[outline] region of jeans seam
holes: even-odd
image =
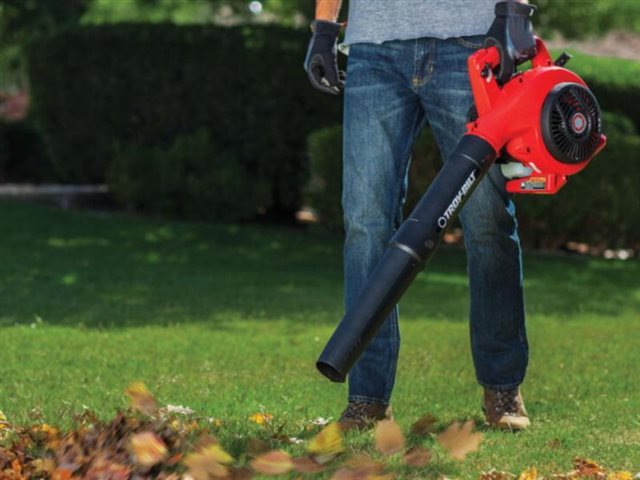
[[[491,385],[478,380],[478,383],[483,387],[492,390],[497,391],[501,391],[512,390],[519,387],[522,383],[524,379],[522,379],[519,381],[514,383],[502,385]]]
[[[383,399],[375,397],[364,396],[358,395],[352,395],[354,396],[349,396],[348,401],[351,403],[358,402],[356,403],[360,403],[381,404],[385,406],[389,404],[389,399]]]

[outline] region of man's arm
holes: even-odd
[[[316,14],[315,16],[316,20],[324,20],[334,22],[338,21],[337,20],[341,5],[341,0],[316,0]]]

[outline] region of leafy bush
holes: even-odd
[[[128,145],[121,148],[110,168],[108,178],[111,189],[118,200],[130,208],[153,213],[199,219],[231,221],[253,218],[268,201],[267,189],[265,183],[253,178],[234,153],[215,146],[206,130],[201,130],[193,134],[179,136],[169,148]]]
[[[54,179],[51,164],[47,155],[39,132],[27,121],[18,122],[0,122],[0,182],[30,182],[37,183]]]
[[[323,223],[331,229],[342,229],[343,223],[341,202],[342,182],[342,128],[339,124],[313,132],[309,137],[308,144],[311,169],[311,178],[307,190],[308,202],[319,214]],[[418,138],[414,147],[409,172],[409,182],[405,210],[408,211],[413,208],[437,173],[441,164],[439,153],[430,129],[425,129]]]
[[[68,181],[96,182],[103,181],[110,162],[120,153],[140,149],[155,151],[173,145],[177,137],[206,128],[213,143],[235,158],[254,178],[269,183],[269,198],[265,206],[272,212],[290,213],[298,208],[308,172],[305,144],[308,134],[316,129],[339,121],[341,108],[339,99],[329,99],[310,87],[302,66],[309,33],[274,26],[250,27],[177,26],[164,24],[119,24],[71,29],[46,39],[37,40],[27,48],[34,111],[59,174]]]
[[[568,183],[558,194],[550,196],[526,195],[514,196],[517,206],[522,240],[526,245],[540,247],[559,247],[569,240],[580,241],[611,246],[628,246],[640,243],[640,226],[637,221],[640,216],[640,199],[637,194],[637,186],[640,181],[640,164],[633,160],[640,149],[640,137],[635,132],[632,122],[627,118],[613,114],[605,114],[604,123],[609,142],[604,151],[594,159],[584,171],[570,178]],[[314,133],[309,140],[309,154],[312,161],[312,179],[310,201],[325,222],[332,227],[341,226],[340,193],[341,182],[333,181],[340,178],[341,159],[340,148],[342,132],[340,127],[332,127]],[[426,130],[421,136],[414,148],[413,158],[409,174],[409,191],[405,211],[410,211],[435,176],[441,165],[440,155],[430,132]]]
[[[613,58],[591,56],[572,51],[570,52],[574,58],[569,62],[568,67],[581,76],[593,91],[600,105],[603,110],[622,114],[629,117],[633,122],[637,131],[640,131],[640,111],[637,107],[640,103],[640,63],[628,60]],[[561,53],[557,50],[556,55]]]
[[[571,38],[579,38],[591,35],[597,35],[605,33],[611,30],[628,30],[640,33],[640,2],[633,0],[533,0],[531,2],[539,7],[534,17],[534,24],[537,30],[543,33],[561,32],[565,36]]]
[[[616,115],[605,114],[604,125],[608,140],[605,150],[594,159],[584,171],[571,177],[566,185],[556,195],[546,196],[519,195],[515,197],[522,238],[528,243],[538,247],[556,247],[570,240],[617,247],[638,245],[640,241],[640,226],[637,221],[640,216],[640,198],[637,193],[640,182],[640,164],[635,160],[640,150],[640,137],[632,132],[630,120]]]

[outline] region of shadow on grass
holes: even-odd
[[[227,322],[244,318],[287,321],[300,324],[336,323],[342,315],[342,268],[341,239],[319,230],[168,222],[117,215],[103,215],[61,211],[44,207],[1,201],[0,212],[6,226],[0,239],[0,326],[31,323],[40,318],[48,324],[79,325],[98,328],[193,322],[209,322],[217,327]],[[597,314],[616,315],[622,307],[640,306],[637,290],[638,262],[612,262],[588,259],[529,255],[525,260],[528,309],[530,313],[570,315],[587,311]],[[466,321],[468,305],[464,253],[456,249],[442,249],[409,291],[401,311],[409,317]]]

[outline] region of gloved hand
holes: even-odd
[[[338,70],[337,61],[337,40],[341,26],[339,23],[322,20],[314,20],[311,25],[313,34],[310,41],[306,57],[304,63],[305,70],[313,87],[327,93],[338,95],[344,86],[345,73]]]
[[[483,47],[497,46],[500,51],[500,67],[496,73],[498,83],[503,84],[511,78],[516,70],[516,66],[534,57],[536,53],[536,45],[530,18],[535,10],[535,6],[511,0],[498,2],[495,7],[496,17],[489,30]]]

